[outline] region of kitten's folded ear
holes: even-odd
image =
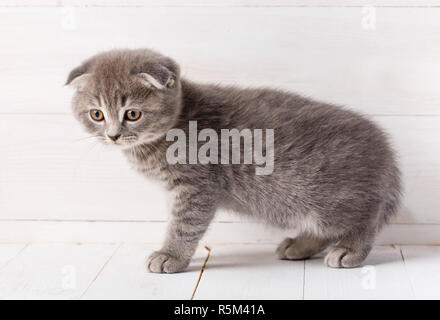
[[[150,88],[159,90],[163,90],[167,88],[174,88],[179,76],[179,68],[177,64],[173,61],[168,59],[162,63],[147,63],[142,66],[141,70],[136,70],[135,75],[138,81],[144,85]]]
[[[87,83],[87,81],[90,77],[91,75],[88,71],[87,65],[84,64],[72,70],[69,74],[67,80],[65,84],[71,87],[73,87],[79,90],[83,89]]]

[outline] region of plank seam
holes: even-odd
[[[412,278],[409,273],[407,269],[405,258],[403,253],[402,246],[399,246],[400,255],[404,266],[405,273],[407,276],[408,277],[411,289],[411,290],[413,297],[416,297],[414,287],[412,280]]]
[[[0,270],[4,268],[8,265],[22,253],[30,244],[31,243],[26,243],[14,256],[1,266],[0,265]]]
[[[116,246],[116,248],[111,255],[102,266],[98,272],[84,291],[80,296],[79,299],[82,299],[89,289],[98,278],[101,274],[108,264],[112,259],[121,246],[122,245],[120,242],[120,244]]]
[[[393,8],[397,9],[401,8],[405,9],[412,8],[440,8],[440,5],[374,5],[370,4],[358,5],[309,5],[306,4],[302,5],[233,5],[199,5],[195,4],[191,5],[136,5],[132,4],[124,5],[99,5],[95,4],[89,5],[67,4],[60,3],[58,4],[51,4],[43,5],[45,4],[35,5],[10,5],[0,4],[0,8],[12,9],[15,8],[46,8],[53,9],[69,7],[85,9],[90,8],[311,8],[309,9],[318,8],[361,8],[365,7],[386,8]]]
[[[28,218],[20,219],[0,219],[0,223],[3,222],[49,222],[72,223],[167,223],[169,220],[144,220],[140,219],[128,220],[121,219],[117,220],[102,219],[26,219]],[[394,223],[391,223],[387,226],[440,226],[440,223],[432,222],[398,222]],[[220,220],[218,221],[213,221],[214,224],[218,223],[227,224],[258,224],[260,223],[249,221],[234,221]]]

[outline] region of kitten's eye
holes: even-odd
[[[127,120],[131,121],[135,121],[139,119],[141,115],[141,112],[133,109],[134,110],[130,110],[126,111],[125,116]]]
[[[104,120],[104,115],[102,111],[96,109],[92,109],[91,111],[90,109],[90,115],[92,119],[96,121],[100,121]]]

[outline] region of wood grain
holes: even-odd
[[[401,251],[404,258],[407,273],[411,283],[415,296],[419,299],[431,299],[438,300],[440,295],[440,272],[439,274],[440,266],[440,247],[433,246],[429,247],[417,246],[402,246]]]
[[[67,74],[83,60],[99,51],[115,48],[151,47],[173,57],[182,65],[183,75],[193,80],[245,86],[271,86],[295,91],[318,99],[345,105],[369,114],[403,114],[407,115],[430,114],[439,115],[440,93],[438,89],[440,44],[437,40],[440,27],[440,8],[378,8],[376,14],[377,25],[375,30],[365,30],[362,26],[363,15],[361,8],[265,8],[206,7],[102,8],[31,8],[4,8],[0,10],[0,30],[9,30],[1,33],[2,49],[0,53],[0,86],[5,93],[0,96],[1,113],[53,113],[68,112],[71,92],[63,87]]]
[[[164,238],[168,222],[162,221],[81,221],[59,220],[0,220],[0,242],[28,242],[32,241],[40,243],[72,242],[87,243],[115,243],[119,242],[130,243],[150,243],[160,248],[161,242]],[[203,239],[203,243],[209,246],[229,244],[272,244],[273,248],[286,237],[294,237],[296,233],[294,230],[282,230],[269,228],[257,223],[245,222],[222,222],[218,221],[212,223],[207,233]],[[416,224],[392,224],[383,229],[376,242],[379,245],[388,245],[392,244],[413,245],[440,244],[440,224]]]
[[[195,297],[197,299],[250,299],[302,299],[304,275],[304,261],[285,261],[277,260],[275,255],[273,246],[263,245],[242,245],[216,246],[212,247],[211,255]]]
[[[111,220],[143,221],[150,220],[166,220],[172,200],[162,186],[140,176],[132,170],[122,154],[118,151],[100,144],[92,138],[80,139],[86,136],[71,115],[0,115],[0,135],[8,138],[0,140],[0,149],[2,153],[0,160],[0,219]],[[405,194],[403,207],[398,221],[408,223],[440,223],[438,212],[440,187],[440,117],[399,117],[373,117],[376,121],[390,133],[394,146],[398,153],[404,177]],[[238,220],[225,215],[223,221]]]
[[[0,299],[74,299],[79,298],[97,275],[106,262],[112,255],[116,247],[115,245],[93,244],[82,245],[68,244],[32,244],[26,248],[6,266],[0,270]]]
[[[409,279],[406,273],[404,264],[399,250],[392,247],[375,247],[370,254],[364,263],[363,267],[351,269],[333,269],[325,266],[321,257],[317,257],[306,261],[305,271],[305,280],[304,297],[306,300],[323,299],[331,300],[340,299],[348,299],[352,300],[363,299],[413,299],[414,297]]]
[[[0,4],[0,89],[0,153],[0,222],[20,229],[24,222],[30,236],[21,230],[6,230],[1,239],[11,241],[18,237],[29,239],[88,239],[93,228],[67,230],[69,225],[78,221],[88,224],[92,221],[118,221],[122,223],[141,223],[133,229],[138,230],[149,221],[151,229],[167,219],[171,200],[159,186],[138,176],[128,168],[125,160],[119,153],[96,144],[92,139],[87,139],[70,114],[71,91],[63,85],[68,72],[86,58],[98,51],[122,47],[151,47],[173,57],[182,65],[183,75],[192,80],[244,86],[268,86],[292,90],[317,99],[344,105],[370,115],[389,132],[399,156],[404,177],[405,193],[404,203],[398,220],[402,235],[385,236],[385,240],[406,243],[405,237],[417,242],[417,226],[429,224],[437,231],[440,185],[440,126],[439,55],[440,6],[438,1],[424,0],[352,0],[275,0],[151,1],[91,0],[86,3],[75,0],[2,0]],[[362,26],[365,5],[376,6],[376,29],[368,30]],[[239,222],[238,218],[221,212],[217,222]],[[433,230],[420,237],[431,243],[440,243]],[[122,231],[115,238],[130,238],[132,230],[121,225]],[[36,227],[47,222],[46,234],[37,231]],[[111,232],[107,234],[104,227],[102,238],[111,239]],[[131,238],[143,239],[139,232]],[[262,238],[250,236],[242,241]],[[254,229],[245,227],[251,234]]]
[[[150,273],[146,270],[145,263],[146,259],[150,253],[157,248],[150,245],[122,245],[118,250],[101,274],[98,279],[94,282],[83,296],[82,299],[174,299],[187,300],[190,298],[198,277],[206,253],[202,250],[197,251],[186,272],[178,274],[158,274]]]

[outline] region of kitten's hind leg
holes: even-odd
[[[373,245],[376,232],[375,230],[365,230],[361,231],[353,232],[346,235],[330,249],[325,258],[325,264],[330,267],[335,268],[351,268],[360,266],[371,250]]]
[[[287,238],[282,241],[277,248],[276,253],[279,259],[288,260],[301,260],[309,258],[314,255],[319,253],[325,249],[330,244],[329,240],[320,238],[313,236],[304,234],[300,234],[297,238]]]

